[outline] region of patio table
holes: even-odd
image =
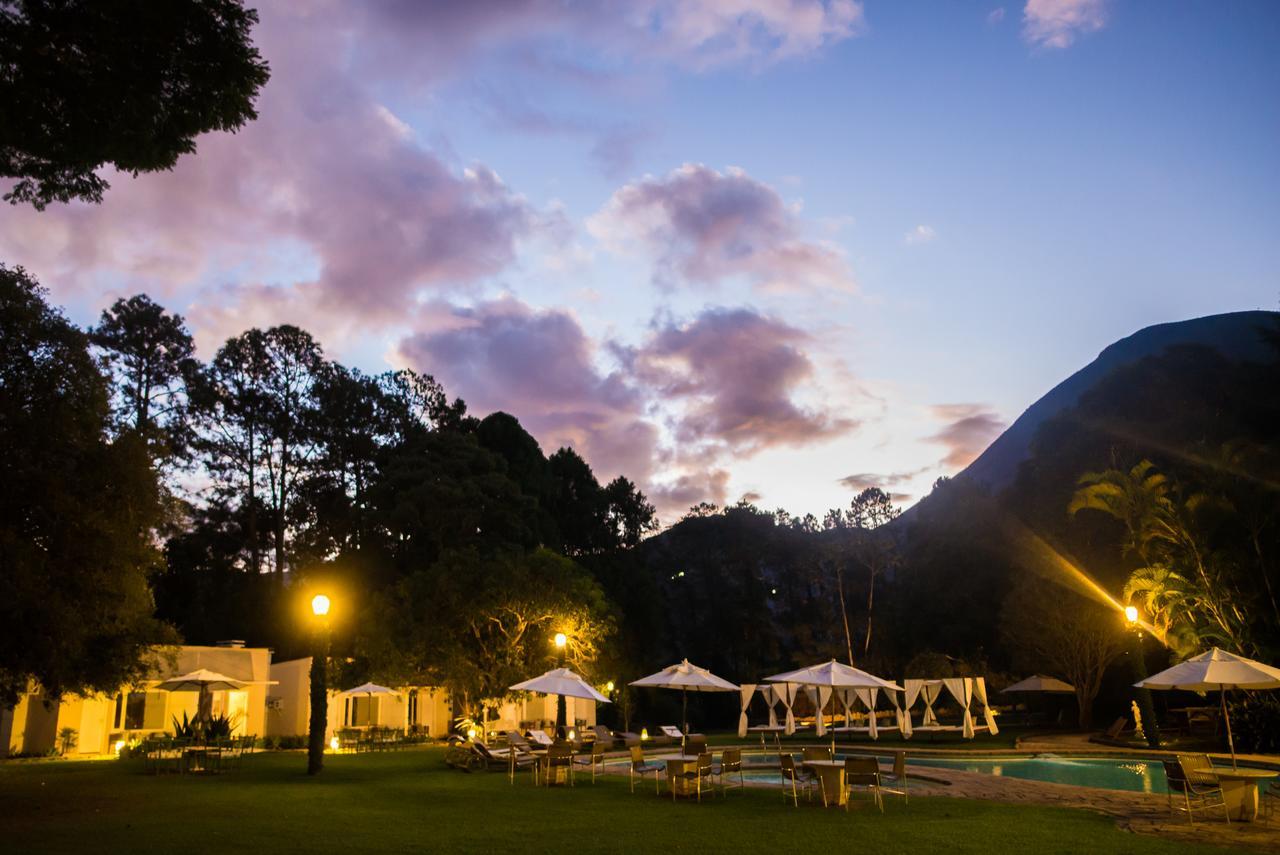
[[[666,763],[666,773],[669,786],[676,795],[691,795],[694,791],[692,784],[681,777],[681,773],[685,771],[688,765],[695,763],[698,759],[697,755],[689,755],[678,753],[669,753],[655,756],[649,759]]]
[[[811,769],[818,775],[822,789],[824,807],[830,804],[827,795],[828,791],[836,794],[834,805],[839,806],[844,805],[847,798],[844,785],[845,771],[845,764],[843,760],[803,760],[802,765]]]
[[[775,738],[775,744],[779,753],[781,754],[780,735],[785,733],[786,727],[779,725],[758,725],[747,728],[749,733],[759,733],[762,752],[767,751],[766,740],[766,734],[772,734]]]
[[[1214,766],[1213,771],[1219,781],[1227,808],[1233,820],[1252,821],[1257,817],[1259,806],[1259,781],[1280,777],[1280,771],[1250,768],[1231,769]]]

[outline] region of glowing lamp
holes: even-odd
[[[1138,609],[1134,606],[1130,605],[1125,607],[1124,612],[1126,620],[1131,626],[1138,622]]]
[[[478,732],[476,728],[469,728],[467,732],[468,736],[470,740],[474,741]]]
[[[647,731],[647,728],[643,728],[640,737],[641,741],[646,741],[650,739],[650,737]]]
[[[327,616],[330,610],[331,602],[329,597],[323,594],[318,594],[311,600],[311,605],[314,615],[321,617]]]
[[[611,680],[606,683],[606,694],[612,694],[615,688],[615,683]]]
[[[565,649],[567,642],[567,636],[562,632],[557,632],[554,637],[554,643],[556,648],[561,649]]]
[[[123,740],[117,740],[114,744],[114,749],[115,753],[119,756],[122,752],[126,745],[126,741],[122,739]]]
[[[576,733],[574,729],[570,729],[568,732],[568,738],[571,742],[576,740]]]
[[[329,746],[331,750],[336,752],[339,751],[340,743],[338,738],[339,737],[335,736],[330,739]]]

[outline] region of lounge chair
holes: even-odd
[[[508,743],[511,747],[516,748],[522,751],[531,753],[535,748],[517,731],[509,730],[504,733]]]
[[[805,792],[807,800],[811,800],[811,788],[817,781],[816,776],[808,770],[796,765],[794,756],[789,754],[781,754],[780,763],[782,782],[782,790],[785,802],[788,784],[790,785],[793,802],[798,807],[798,788]]]
[[[590,768],[593,783],[595,783],[597,772],[603,772],[604,768],[605,746],[601,741],[597,740],[589,749],[589,754],[573,758],[574,767],[583,766]]]
[[[1114,721],[1112,725],[1105,731],[1105,737],[1109,739],[1118,739],[1125,728],[1128,721],[1126,717],[1120,717]]]
[[[881,784],[879,764],[875,757],[846,757],[845,762],[845,806],[847,811],[851,794],[854,789],[865,789],[870,792],[879,810],[883,813],[883,800],[881,792]]]
[[[698,801],[700,802],[704,779],[707,783],[707,787],[714,795],[714,787],[712,783],[713,770],[712,755],[705,751],[698,755],[691,768],[687,767],[679,774],[679,778],[687,782],[693,782],[695,787]],[[672,786],[672,797],[674,802],[676,796],[676,787]]]
[[[509,771],[512,782],[514,781],[514,773],[517,768],[531,766],[536,761],[533,756],[513,748],[491,748],[481,740],[473,740],[467,745],[483,760],[483,764],[486,769],[501,769]]]
[[[594,729],[596,741],[610,747],[629,747],[633,745],[640,745],[642,741],[639,734],[623,731],[614,732],[601,725],[596,725]]]
[[[1215,810],[1220,806],[1229,825],[1230,815],[1223,791],[1215,775],[1199,770],[1194,772],[1188,771],[1180,760],[1164,760],[1163,764],[1168,782],[1168,802],[1171,815],[1177,811],[1185,811],[1190,824],[1194,824],[1194,811]],[[1183,806],[1175,806],[1174,793],[1182,794]]]
[[[556,742],[545,730],[537,729],[531,729],[526,732],[525,736],[540,749],[548,749]]]
[[[721,789],[722,794],[726,793],[728,786],[745,787],[745,782],[743,774],[742,753],[741,748],[733,748],[722,751],[721,762],[713,765],[713,772]],[[731,785],[726,782],[736,775],[740,781],[737,785]]]
[[[667,739],[683,742],[686,737],[679,728],[671,725],[663,725],[658,728]]]
[[[885,786],[885,775],[881,774],[881,784],[880,789],[882,793],[902,795],[905,803],[909,803],[906,767],[906,751],[895,751],[893,755],[893,771],[888,777],[893,786]]]
[[[631,792],[634,793],[634,782],[637,775],[643,780],[644,775],[653,773],[655,782],[655,794],[659,793],[659,776],[664,767],[658,763],[649,762],[644,759],[643,749],[639,746],[631,746],[629,750],[631,759],[630,772],[630,782]]]

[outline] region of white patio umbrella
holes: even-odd
[[[372,697],[375,695],[383,695],[387,694],[392,695],[399,696],[400,693],[396,690],[382,685],[366,682],[366,683],[356,687],[338,693],[337,697],[352,697],[363,695],[369,699],[370,705],[370,724],[372,724]]]
[[[156,685],[157,689],[170,692],[185,692],[194,691],[199,693],[196,720],[204,719],[207,705],[205,701],[211,691],[241,690],[248,683],[225,675],[205,669],[198,669],[188,673],[162,681]]]
[[[567,668],[560,667],[549,671],[537,677],[509,686],[510,690],[529,691],[544,694],[584,699],[605,703],[610,703],[609,699],[597,691],[581,677]]]
[[[1044,693],[1074,694],[1075,690],[1073,686],[1055,678],[1041,675],[1035,675],[1011,685],[1002,690],[1001,693],[1031,693],[1035,692]]]
[[[822,663],[793,671],[766,677],[769,682],[792,683],[830,689],[881,689],[891,691],[903,691],[902,687],[892,682],[832,659],[828,662]],[[820,719],[823,714],[821,702],[816,713]],[[834,752],[834,732],[832,738],[832,748]]]
[[[1226,726],[1233,767],[1236,768],[1236,757],[1228,712],[1225,700],[1225,692],[1230,689],[1280,689],[1280,669],[1215,648],[1143,680],[1134,686],[1157,690],[1182,690],[1204,692],[1216,689],[1220,692],[1221,709]]]
[[[682,732],[686,737],[688,733],[687,714],[687,693],[691,691],[696,692],[738,692],[740,687],[714,674],[707,669],[694,665],[684,658],[681,663],[669,666],[660,671],[630,683],[631,686],[658,688],[679,689],[682,693]]]

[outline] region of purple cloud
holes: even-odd
[[[655,283],[665,287],[689,284],[711,285],[739,276],[764,291],[791,291],[812,287],[853,291],[854,279],[841,253],[831,245],[803,238],[796,210],[786,204],[775,190],[734,167],[720,172],[699,164],[686,164],[661,178],[649,177],[622,187],[588,223],[588,230],[609,249],[625,254],[639,253],[653,258]]]
[[[595,347],[576,320],[566,310],[538,310],[510,297],[467,308],[442,307],[433,329],[407,336],[398,347],[400,358],[411,367],[436,375],[451,393],[463,396],[472,412],[483,414],[499,409],[513,413],[549,452],[563,445],[577,449],[605,479],[621,473],[643,484],[649,477],[657,445],[657,428],[643,418],[644,402],[642,395],[621,372],[604,373],[595,366]]]
[[[1079,35],[1101,30],[1107,22],[1106,0],[1027,0],[1024,9],[1022,35],[1027,42],[1038,47],[1061,49],[1071,46]]]
[[[980,404],[946,404],[932,407],[935,417],[948,422],[939,432],[928,438],[932,442],[938,443],[949,449],[941,461],[944,465],[958,469],[968,465],[1002,432],[1006,425],[997,414]]]
[[[749,309],[711,308],[684,324],[669,323],[656,329],[641,347],[621,352],[637,381],[649,387],[656,399],[679,404],[680,412],[673,426],[678,443],[721,448],[742,454],[780,445],[801,445],[821,440],[852,429],[857,423],[822,408],[801,406],[792,395],[813,380],[814,367],[802,348],[810,339],[802,330]]]

